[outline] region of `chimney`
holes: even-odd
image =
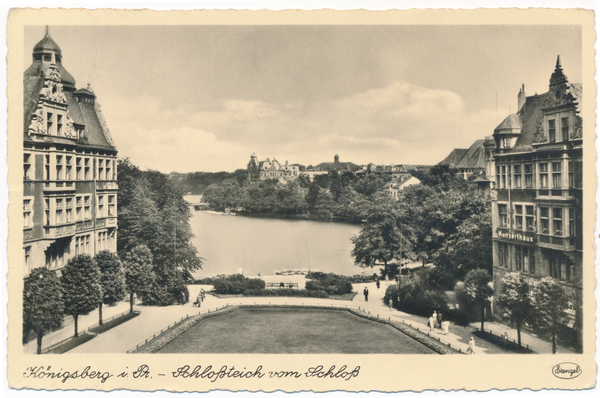
[[[522,84],[522,87],[519,92],[518,97],[518,108],[517,112],[521,111],[521,110],[524,106],[526,102],[526,96],[524,88],[524,84]]]

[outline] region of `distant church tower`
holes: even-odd
[[[339,155],[336,154],[334,157],[334,166],[340,165],[339,164]]]

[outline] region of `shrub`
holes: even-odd
[[[213,285],[215,292],[219,294],[243,294],[247,290],[260,290],[264,289],[266,285],[264,281],[260,279],[253,279],[247,278],[240,274],[237,274],[215,280]]]
[[[402,278],[400,288],[400,292],[398,295],[398,285],[394,284],[388,286],[384,298],[384,303],[388,304],[391,299],[393,306],[399,310],[409,313],[424,316],[429,316],[435,311],[442,311],[444,317],[447,317],[448,311],[447,299],[444,292],[427,286],[418,276],[411,276]],[[401,298],[398,302],[398,296]]]
[[[309,290],[287,289],[267,289],[253,290],[249,289],[244,292],[244,296],[256,296],[279,297],[300,297],[323,298],[327,298],[328,296],[327,292],[323,290]]]
[[[354,278],[352,277],[330,273],[326,274],[321,272],[309,273],[310,278],[314,280],[306,282],[306,290],[326,290],[329,294],[336,295],[346,294],[352,292],[352,285],[350,281]],[[368,281],[372,281],[372,277],[367,277]]]

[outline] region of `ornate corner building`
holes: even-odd
[[[554,72],[551,76],[548,93],[526,97],[524,85],[518,93],[518,112],[507,117],[493,132],[495,147],[490,161],[495,175],[495,187],[492,198],[493,226],[493,265],[495,296],[497,297],[502,287],[501,282],[505,272],[519,272],[533,286],[543,277],[553,277],[562,285],[569,299],[569,328],[571,336],[581,336],[582,280],[582,163],[583,159],[582,136],[582,119],[577,108],[581,103],[582,85],[569,83],[563,71],[558,56]]]
[[[63,66],[61,48],[51,39],[47,28],[45,37],[33,48],[33,64],[24,72],[23,201],[23,239],[25,274],[38,267],[60,270],[72,256],[82,253],[93,255],[102,250],[116,251],[117,223],[117,185],[116,181],[117,151],[91,87],[76,90],[75,81]]]

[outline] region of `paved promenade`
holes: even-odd
[[[186,316],[215,310],[226,305],[249,304],[288,304],[324,306],[344,306],[364,310],[381,317],[408,323],[427,333],[429,329],[427,325],[428,318],[404,313],[387,307],[382,300],[387,285],[382,281],[381,288],[377,289],[375,283],[353,285],[354,291],[360,293],[351,301],[310,298],[274,297],[240,297],[221,299],[207,294],[201,308],[193,307],[191,303],[164,307],[154,307],[134,306],[136,310],[142,312],[139,316],[112,329],[73,349],[68,353],[123,353],[140,343]],[[474,323],[465,327],[450,323],[449,335],[444,335],[441,329],[436,328],[431,334],[445,343],[449,343],[454,347],[466,351],[471,333],[480,323]],[[522,343],[527,344],[537,353],[552,353],[552,344],[522,332]],[[73,335],[73,327],[71,323],[60,330],[43,337],[43,348],[48,347]],[[475,337],[476,345],[476,354],[498,354],[509,353],[500,347]],[[485,322],[485,330],[492,330],[497,334],[508,333],[509,338],[517,339],[516,331],[498,323]],[[80,332],[98,323],[98,315],[97,310],[86,316],[80,317],[79,324]],[[124,302],[114,307],[104,307],[104,319],[107,320],[114,315],[127,311],[130,303]],[[210,290],[213,286],[189,285],[191,301],[193,301],[200,289]],[[24,346],[25,353],[36,353],[36,340]],[[277,277],[284,282],[298,282],[294,279],[304,279],[300,276],[288,277]],[[362,293],[365,286],[369,289],[369,301],[366,302]],[[569,353],[574,351],[558,346],[557,353]]]

